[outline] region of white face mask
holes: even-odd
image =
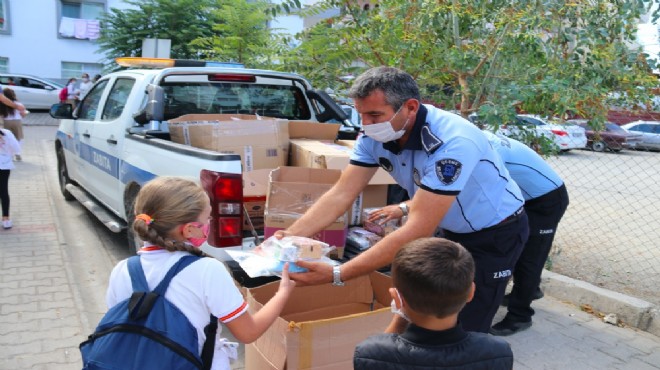
[[[392,117],[390,120],[384,122],[365,125],[363,125],[363,130],[366,135],[374,140],[378,141],[383,143],[392,141],[397,140],[402,137],[405,133],[405,129],[407,126],[408,121],[407,119],[402,129],[395,132],[390,121],[402,110],[403,104]]]
[[[409,322],[411,322],[410,318],[403,312],[403,310],[396,307],[396,303],[394,299],[392,299],[391,304],[391,312],[400,316],[404,319]],[[403,303],[403,301],[397,289],[395,288],[394,288],[398,297],[400,302]]]

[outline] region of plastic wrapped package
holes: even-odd
[[[347,242],[351,247],[355,247],[358,251],[363,251],[369,248],[375,244],[382,239],[382,237],[372,232],[359,227],[353,227],[349,229],[347,238]]]
[[[323,242],[305,237],[293,236],[289,236],[279,239],[272,236],[262,242],[259,246],[248,252],[227,250],[227,252],[233,259],[237,261],[243,270],[252,278],[263,276],[280,276],[285,263],[289,261],[289,272],[294,273],[305,272],[308,270],[299,266],[294,263],[298,261],[323,262],[332,265],[338,264],[326,255],[336,248]]]
[[[399,220],[390,220],[382,222],[378,221],[371,222],[367,221],[370,213],[377,210],[382,208],[365,208],[362,214],[363,224],[363,228],[382,237],[396,230],[399,226]]]

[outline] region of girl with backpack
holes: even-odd
[[[0,129],[0,201],[2,209],[2,225],[3,229],[10,229],[12,226],[12,222],[9,216],[10,199],[8,189],[8,183],[11,170],[15,167],[13,161],[13,157],[19,150],[19,144],[10,130],[6,129]],[[1,102],[0,106],[4,106]]]
[[[145,185],[138,194],[134,208],[136,216],[132,228],[145,243],[139,253],[139,261],[150,290],[155,288],[174,265],[187,255],[204,256],[200,248],[208,236],[211,208],[209,198],[203,189],[193,181],[175,177],[158,177]],[[217,317],[240,342],[249,343],[261,336],[280,314],[295,285],[288,277],[288,265],[284,269],[278,292],[262,309],[253,316],[247,311],[247,304],[223,263],[213,258],[201,258],[192,262],[192,266],[182,268],[171,280],[164,296],[185,315],[196,330],[198,349],[201,355],[206,337],[204,329],[209,322],[209,315]],[[106,299],[109,308],[132,297],[134,293],[127,260],[123,260],[116,265],[111,274]],[[230,359],[236,356],[236,344],[222,339],[215,343],[215,350],[211,369],[230,369]]]

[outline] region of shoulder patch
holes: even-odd
[[[443,184],[448,185],[454,183],[459,176],[461,172],[462,165],[459,161],[452,159],[442,159],[436,162],[436,173],[438,178]]]
[[[421,139],[422,145],[425,151],[429,154],[434,153],[439,147],[443,145],[443,141],[433,134],[430,130],[428,125],[422,126],[421,135]]]
[[[383,157],[379,157],[379,163],[380,165],[384,170],[388,172],[392,172],[393,170],[393,166],[392,164],[387,158]]]

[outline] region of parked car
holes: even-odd
[[[599,132],[594,131],[589,125],[589,121],[585,119],[568,120],[567,122],[575,124],[585,129],[588,141],[587,142],[587,147],[597,152],[601,152],[607,149],[616,152],[620,152],[623,148],[633,149],[642,139],[642,135],[640,134],[628,131],[611,122],[605,122],[603,129]]]
[[[642,134],[641,141],[636,144],[636,149],[656,150],[660,150],[660,122],[656,121],[636,121],[620,126],[623,128],[631,132]]]
[[[557,149],[565,152],[574,149],[581,149],[586,147],[587,143],[587,136],[584,128],[573,124],[562,124],[547,121],[539,116],[535,115],[520,114],[516,115],[516,119],[512,122],[500,125],[497,130],[497,133],[519,139],[524,142],[529,141],[524,138],[526,132],[537,137],[545,137],[551,140],[556,145]],[[484,125],[476,114],[471,114],[469,120],[483,129]]]
[[[42,78],[24,74],[6,73],[0,73],[0,84],[3,88],[7,87],[11,88],[15,91],[17,99],[28,109],[49,109],[54,104],[59,103],[59,91],[65,86],[61,83]]]

